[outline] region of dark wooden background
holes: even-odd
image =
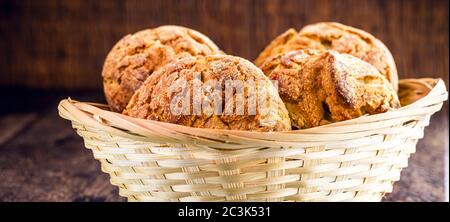
[[[0,94],[2,98],[2,107],[0,111],[0,201],[125,201],[118,194],[117,188],[109,184],[108,175],[101,173],[99,163],[94,160],[90,151],[83,149],[83,142],[73,131],[69,123],[58,117],[56,107],[60,99],[70,97],[84,101],[104,102],[100,75],[104,58],[110,49],[123,35],[147,28],[168,24],[183,25],[197,30],[207,35],[227,53],[253,60],[270,40],[290,27],[298,29],[307,24],[323,21],[336,21],[369,31],[384,42],[389,47],[397,62],[400,78],[436,77],[444,79],[448,88],[449,60],[449,4],[447,0],[267,0],[220,1],[216,0],[176,0],[128,1],[109,0],[99,1],[77,0],[30,0],[16,1],[0,0]],[[423,139],[419,142],[416,153],[410,159],[409,167],[402,172],[402,179],[394,187],[394,192],[386,197],[385,201],[445,201],[445,178],[446,172],[445,159],[448,155],[448,101],[441,111],[434,115]]]
[[[135,32],[142,29],[168,24],[182,25],[198,30],[211,38],[227,53],[253,60],[270,40],[290,27],[298,29],[307,24],[322,21],[337,21],[369,31],[386,43],[395,57],[401,78],[425,76],[443,77],[447,83],[449,69],[448,0],[304,0],[283,0],[279,1],[263,0],[220,1],[214,0],[163,0],[141,1],[135,0],[125,1],[113,0],[101,1],[79,0],[38,0],[8,1],[0,0],[0,86],[22,86],[43,89],[89,89],[97,90],[101,88],[101,80],[100,75],[104,58],[113,44],[126,34]]]

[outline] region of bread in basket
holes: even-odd
[[[228,130],[201,129],[161,122],[134,118],[110,111],[106,105],[81,102],[70,99],[62,100],[58,107],[60,116],[71,121],[74,129],[84,139],[86,147],[92,150],[95,158],[101,162],[102,170],[111,176],[111,183],[119,187],[119,194],[131,201],[380,201],[385,194],[391,192],[393,183],[399,179],[401,170],[407,166],[409,156],[414,153],[417,141],[423,137],[423,130],[429,123],[431,115],[440,110],[447,97],[447,93],[444,82],[439,79],[404,79],[400,81],[399,98],[403,106],[399,109],[380,114],[363,116],[358,118],[307,129],[284,132],[260,132]]]

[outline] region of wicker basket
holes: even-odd
[[[431,115],[440,110],[448,95],[443,81],[434,79],[405,79],[400,81],[400,90],[399,94],[403,107],[397,110],[303,130],[267,133],[244,131],[201,129],[154,121],[133,118],[109,111],[106,105],[79,102],[69,99],[61,101],[58,108],[60,116],[71,121],[77,133],[84,138],[85,146],[93,151],[94,157],[101,162],[102,170],[111,176],[111,183],[119,187],[121,196],[127,197],[129,201],[380,201],[384,194],[392,191],[393,183],[399,180],[401,169],[407,166],[409,155],[414,153],[417,140],[423,137],[423,128],[429,124]]]

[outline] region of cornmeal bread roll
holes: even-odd
[[[362,30],[358,29],[338,23],[332,22],[324,22],[306,26],[297,33],[294,29],[290,29],[273,40],[261,53],[255,61],[256,66],[261,66],[268,57],[281,53],[302,49],[333,50],[342,53],[346,53],[359,58],[373,65],[381,74],[387,78],[397,92],[398,86],[398,76],[396,66],[393,58],[387,47],[379,40],[370,34]]]
[[[108,103],[113,111],[121,112],[126,106],[132,95],[153,72],[169,62],[181,57],[222,53],[214,43],[206,36],[194,30],[178,26],[162,26],[157,28],[143,30],[131,35],[124,36],[112,49],[105,60],[102,72],[105,96]]]
[[[378,71],[375,67],[353,56],[332,51],[306,50],[298,50],[274,56],[270,58],[261,66],[263,71],[270,79],[278,82],[280,96],[288,109],[293,126],[303,129],[358,117],[367,114],[373,114],[385,112],[392,108],[399,108],[400,104],[395,91],[386,79]]]
[[[272,82],[263,74],[261,70],[247,60],[237,57],[226,55],[208,55],[210,56],[187,57],[168,64],[159,70],[153,73],[135,93],[123,113],[133,117],[161,121],[194,127],[220,129],[266,131],[285,131],[291,129],[289,115]],[[185,105],[176,97],[187,94],[187,113],[180,113],[174,112],[174,107],[179,108]],[[232,88],[227,88],[229,83],[242,83],[243,90],[234,92],[227,97],[225,92]],[[201,103],[208,104],[200,113],[195,113],[194,108]],[[223,113],[211,113],[219,106]],[[251,90],[250,82],[254,82],[256,90]],[[255,113],[249,112],[250,108],[256,108]],[[244,108],[240,114],[237,107]],[[222,101],[214,100],[214,98],[222,98]],[[258,100],[261,108],[254,102]],[[225,111],[231,111],[228,115]],[[198,97],[194,98],[195,93]]]

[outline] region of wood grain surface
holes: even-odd
[[[253,60],[269,41],[290,27],[298,29],[307,24],[323,21],[336,21],[363,29],[370,32],[387,44],[394,55],[401,78],[427,76],[442,77],[448,85],[449,59],[448,0],[279,0],[251,0],[229,1],[207,0],[154,0],[150,1],[138,0],[123,1],[119,0],[98,1],[80,0],[30,0],[16,1],[0,0],[0,86],[21,86],[45,89],[92,89],[97,90],[101,88],[101,72],[103,61],[111,47],[124,35],[143,29],[168,24],[182,25],[196,29],[210,37],[227,53]]]

